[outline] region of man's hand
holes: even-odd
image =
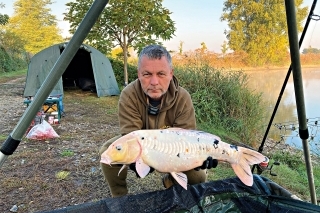
[[[202,166],[196,167],[195,170],[198,171],[201,169],[204,169],[202,170],[207,169],[216,168],[218,164],[218,160],[214,159],[213,160],[211,156],[210,156],[203,162]]]
[[[135,172],[136,175],[139,179],[140,177],[137,171],[136,170],[136,163],[131,163],[129,166],[130,169]],[[150,170],[148,174],[152,173],[154,170],[154,168],[150,167]]]

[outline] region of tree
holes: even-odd
[[[184,42],[182,41],[179,42],[179,48],[178,46],[179,52],[179,54],[182,55],[183,51],[183,46]]]
[[[320,53],[320,49],[314,48],[310,46],[308,48],[304,48],[302,53],[304,54],[313,53],[317,54]]]
[[[4,25],[8,23],[9,17],[7,14],[1,14],[0,12],[0,25]],[[1,1],[0,4],[0,8],[4,8],[5,6]]]
[[[225,56],[229,48],[228,49],[227,41],[224,41],[222,45],[221,46],[221,51],[223,56]]]
[[[47,47],[59,42],[63,41],[60,31],[57,25],[57,20],[55,16],[51,14],[51,9],[47,6],[53,3],[51,0],[17,0],[14,4],[14,13],[12,17],[10,17],[9,22],[6,26],[13,33],[19,36],[25,43],[25,50],[33,54],[38,52]]]
[[[285,58],[288,52],[288,39],[285,6],[284,1],[276,0],[244,0],[240,1],[234,0],[227,0],[224,2],[223,13],[220,20],[228,22],[229,30],[225,30],[229,48],[235,51],[243,51],[248,54],[248,64],[256,66],[265,64],[280,63]],[[295,0],[297,12],[298,31],[302,32],[302,23],[307,14],[307,7],[302,7],[303,0]]]
[[[123,49],[124,63],[124,82],[126,86],[128,83],[127,65],[128,55],[128,48],[131,47],[139,52],[146,44],[157,43],[162,44],[157,40],[169,40],[174,33],[175,29],[174,23],[170,17],[171,12],[162,6],[162,0],[110,0],[87,37],[86,42],[100,50],[102,52],[107,53],[114,47],[119,46]],[[93,0],[74,0],[76,1],[67,3],[67,12],[64,19],[70,22],[70,33],[74,33],[76,29],[82,20],[89,8],[92,4]]]

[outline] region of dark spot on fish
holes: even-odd
[[[223,154],[227,153],[226,152],[223,148],[222,153]]]
[[[219,140],[215,139],[213,143],[214,148],[217,149],[218,148]]]
[[[141,137],[142,140],[144,140],[144,137]]]
[[[230,148],[235,149],[237,151],[238,151],[238,147],[235,145],[230,145]]]
[[[178,152],[177,157],[180,157],[180,153],[179,154]]]
[[[200,140],[200,138],[197,138],[198,143]]]

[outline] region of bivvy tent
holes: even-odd
[[[105,96],[119,95],[120,91],[117,84],[112,67],[108,58],[96,49],[88,45],[82,44],[60,79],[53,89],[50,94],[52,96],[63,95],[63,87],[77,86],[84,90],[90,90],[96,92],[98,97]],[[24,97],[34,96],[37,92],[68,43],[60,43],[49,47],[41,51],[32,57],[31,62],[29,63],[25,88],[24,93]]]

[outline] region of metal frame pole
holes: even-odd
[[[309,135],[308,131],[304,98],[303,86],[301,70],[300,55],[299,49],[298,34],[296,18],[296,14],[295,1],[293,0],[286,0],[285,3],[287,19],[288,31],[291,61],[293,78],[294,88],[296,100],[297,111],[299,123],[299,135],[302,140],[304,154],[309,185],[311,200],[312,204],[317,204],[315,188],[313,175],[313,171],[312,167],[308,142]]]
[[[26,110],[23,115],[14,129],[3,144],[0,150],[0,168],[9,155],[11,155],[15,151],[28,127],[35,116],[38,110],[50,94],[52,90],[59,80],[71,61],[81,45],[93,26],[107,4],[109,0],[95,0],[91,7],[86,14],[72,38],[60,56],[43,83],[34,98],[34,99]]]

